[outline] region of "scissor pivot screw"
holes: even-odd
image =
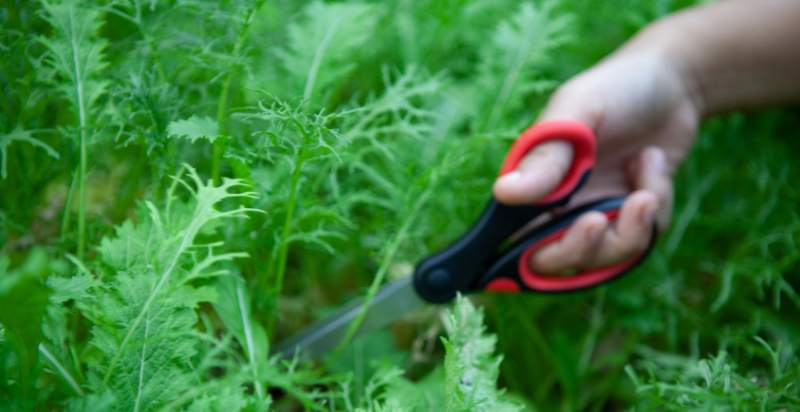
[[[451,277],[449,271],[440,268],[433,271],[429,273],[426,277],[426,282],[431,289],[437,291],[443,291],[451,289]]]

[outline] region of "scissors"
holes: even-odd
[[[558,215],[518,238],[510,239],[533,220],[566,205],[587,180],[595,161],[596,139],[591,129],[582,123],[571,121],[547,121],[535,124],[524,131],[508,151],[500,170],[500,176],[513,171],[526,154],[542,143],[557,140],[565,141],[572,145],[574,155],[569,170],[558,186],[545,197],[531,205],[513,206],[505,205],[492,198],[476,222],[459,238],[445,248],[421,260],[416,267],[413,275],[385,284],[369,304],[357,335],[379,328],[427,303],[440,304],[452,300],[458,293],[495,292],[515,293],[520,292],[549,293],[573,292],[600,285],[620,277],[642,262],[652,248],[656,237],[655,227],[646,251],[630,259],[604,268],[588,270],[568,276],[551,276],[533,272],[528,265],[530,255],[546,245],[559,240],[578,217],[589,211],[598,211],[605,214],[612,222],[618,216],[624,197],[607,198],[590,202]],[[313,358],[318,358],[337,346],[346,334],[350,324],[364,309],[365,302],[356,299],[332,315],[315,323],[279,344],[274,352],[287,358],[297,353]]]

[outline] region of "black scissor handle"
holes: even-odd
[[[454,243],[420,262],[415,271],[414,284],[419,295],[430,302],[441,303],[451,299],[459,292],[466,293],[474,290],[476,284],[486,273],[503,242],[529,222],[539,216],[567,203],[569,199],[586,181],[594,163],[595,153],[595,138],[591,130],[581,123],[570,121],[550,121],[536,124],[524,131],[508,152],[501,168],[500,175],[513,171],[525,155],[538,145],[548,141],[561,140],[569,142],[573,147],[573,160],[570,168],[562,182],[551,193],[535,204],[522,206],[506,206],[492,199],[474,225]]]

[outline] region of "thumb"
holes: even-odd
[[[573,147],[565,141],[556,141],[542,143],[525,155],[515,170],[500,177],[496,180],[493,189],[495,198],[502,203],[512,205],[532,203],[544,197],[556,189],[570,168],[573,158]],[[582,122],[594,130],[597,116],[589,110],[583,110],[570,103],[569,99],[553,97],[538,121],[551,120],[570,120]],[[571,99],[579,105],[584,99]]]
[[[569,143],[562,141],[552,141],[537,146],[522,159],[516,170],[499,177],[494,184],[493,191],[496,198],[502,203],[513,205],[531,203],[543,198],[557,187],[569,169],[573,156],[573,149]]]

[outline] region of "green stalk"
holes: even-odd
[[[227,112],[230,87],[235,71],[233,62],[226,67],[226,73],[221,92],[218,100],[216,118],[220,136],[214,143],[212,157],[211,174],[214,185],[220,185],[220,172],[222,159],[227,147],[227,142],[225,137],[228,133],[228,121]],[[256,13],[264,2],[264,0],[259,0],[254,2],[253,6],[246,10],[243,17],[243,22],[230,56],[238,56],[245,41],[250,27],[254,19]]]
[[[77,395],[82,396],[85,394],[73,376],[69,372],[44,344],[45,343],[39,343],[38,348],[39,352],[46,358],[58,373],[69,385],[73,389]]]
[[[337,359],[341,352],[353,339],[363,323],[370,305],[377,294],[384,280],[395,255],[405,238],[407,233],[422,207],[426,203],[432,192],[434,185],[429,185],[417,199],[411,210],[407,215],[401,227],[388,245],[380,266],[365,296],[362,308],[356,317],[349,325],[344,337],[339,343],[332,353],[329,363],[333,363]]]
[[[281,292],[284,277],[289,243],[287,240],[290,234],[293,215],[297,200],[297,187],[301,174],[302,161],[295,169],[292,176],[290,190],[290,195],[287,204],[287,211],[282,230],[282,237],[281,246],[279,250],[275,280],[275,286],[277,294]]]
[[[67,237],[66,234],[70,227],[71,223],[71,208],[73,204],[74,200],[74,196],[76,188],[78,177],[77,173],[73,173],[70,180],[70,184],[65,201],[63,213],[62,217],[61,234],[62,245],[66,241]]]
[[[79,120],[80,146],[80,156],[78,180],[79,209],[78,210],[78,235],[77,258],[83,262],[86,240],[86,218],[85,214],[86,208],[86,198],[85,187],[87,163],[87,142],[88,138],[87,134],[88,116],[85,108],[82,77],[82,69],[78,56],[78,46],[73,38],[71,43],[72,47],[73,64],[75,69],[75,83]]]
[[[85,191],[87,160],[87,149],[86,138],[83,125],[81,127],[80,150],[79,181],[78,179],[79,202],[78,215],[78,237],[77,258],[83,262],[84,256],[86,240],[86,219],[85,215],[86,209],[86,195]],[[82,119],[80,123],[84,123]]]
[[[309,137],[302,125],[295,121],[294,124],[303,137],[303,144],[297,155],[295,165],[290,182],[290,187],[289,196],[287,200],[287,209],[283,225],[275,269],[274,267],[273,287],[272,294],[276,299],[281,294],[284,279],[289,248],[289,238],[293,221],[293,216],[297,201],[297,193],[303,165],[306,159],[304,147],[308,144]],[[276,318],[275,313],[269,319],[267,330],[267,337],[271,336]]]
[[[225,136],[227,133],[227,98],[229,91],[232,75],[229,73],[224,80],[222,90],[218,101],[216,119],[219,129],[220,136]],[[215,141],[213,147],[211,174],[214,185],[220,185],[221,181],[220,176],[221,160],[227,145],[223,137],[218,137]]]

